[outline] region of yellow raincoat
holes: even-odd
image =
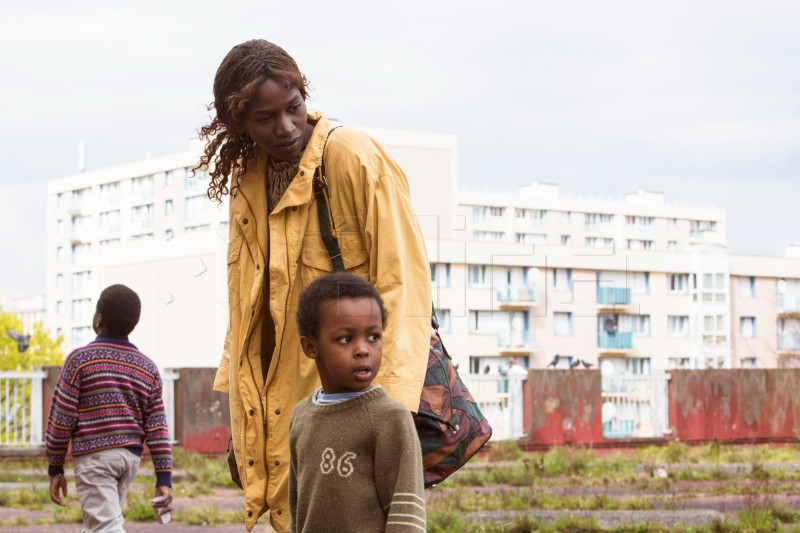
[[[230,234],[227,260],[230,318],[222,357],[213,388],[229,394],[233,443],[239,473],[245,490],[245,524],[249,532],[263,513],[270,511],[271,524],[279,531],[289,530],[288,489],[289,450],[288,428],[293,406],[319,386],[315,364],[302,353],[295,320],[299,294],[312,280],[333,270],[321,238],[312,182],[331,124],[318,112],[308,117],[316,126],[300,162],[298,173],[267,220],[266,155],[259,150],[230,198]],[[424,241],[411,204],[408,184],[404,173],[377,142],[360,131],[339,127],[331,135],[324,152],[333,216],[346,269],[374,283],[385,301],[389,320],[383,336],[383,363],[376,382],[411,410],[416,411],[425,374],[430,333],[430,272]],[[260,358],[262,313],[270,311],[275,327],[275,346],[264,386]],[[264,302],[264,283],[269,283],[269,302]]]

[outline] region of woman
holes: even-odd
[[[306,113],[307,80],[284,49],[261,39],[236,45],[219,65],[214,84],[215,119],[200,131],[207,144],[197,168],[209,168],[209,198],[219,201],[230,193],[230,233],[227,263],[230,317],[223,354],[213,388],[229,394],[235,468],[245,491],[245,526],[251,531],[260,515],[269,510],[272,526],[279,531],[288,531],[289,422],[293,406],[319,386],[313,362],[303,356],[294,320],[300,293],[313,279],[332,271],[331,260],[322,241],[311,182],[324,154],[331,209],[346,270],[376,285],[393,319],[384,332],[384,364],[376,382],[413,412],[417,409],[425,372],[430,325],[430,272],[423,238],[411,205],[408,184],[404,173],[377,142],[364,133],[344,127],[335,129],[322,113]]]

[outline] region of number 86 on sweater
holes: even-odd
[[[337,460],[336,453],[332,448],[328,447],[323,452],[320,467],[323,474],[330,474],[335,469],[341,477],[348,477],[353,473],[354,469],[352,462],[356,457],[356,454],[351,452],[344,452]]]

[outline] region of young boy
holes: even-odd
[[[386,311],[380,295],[370,283],[352,274],[334,273],[319,278],[310,284],[300,297],[297,318],[302,349],[316,364],[322,387],[294,407],[290,428],[290,447],[289,502],[292,532],[347,531],[370,532],[417,532],[427,530],[421,450],[411,414],[403,405],[389,396],[383,388],[371,386],[380,368],[382,357],[382,333],[386,324]]]
[[[125,285],[111,285],[101,293],[93,320],[93,329],[98,336],[93,342],[70,353],[65,362],[53,397],[47,428],[46,445],[51,500],[62,507],[68,490],[64,474],[64,464],[68,446],[71,440],[76,487],[83,514],[83,525],[86,532],[124,532],[122,510],[126,495],[138,470],[144,442],[148,444],[157,477],[155,494],[161,501],[154,505],[162,521],[171,511],[170,494],[172,463],[171,448],[162,396],[162,382],[156,365],[128,341],[128,336],[139,321],[141,305],[138,295]]]

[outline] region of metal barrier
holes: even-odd
[[[603,436],[607,438],[631,438],[662,437],[669,429],[668,396],[667,386],[670,376],[664,372],[650,375],[631,375],[617,376],[603,375],[602,380],[602,390],[603,404],[602,408]]]
[[[43,445],[43,380],[47,377],[47,373],[43,371],[11,372],[0,372],[0,447],[35,447]]]
[[[525,378],[520,376],[513,376],[469,375],[462,378],[466,386],[472,395],[481,411],[492,426],[492,441],[507,440],[514,440],[524,436],[523,421],[523,383]]]

